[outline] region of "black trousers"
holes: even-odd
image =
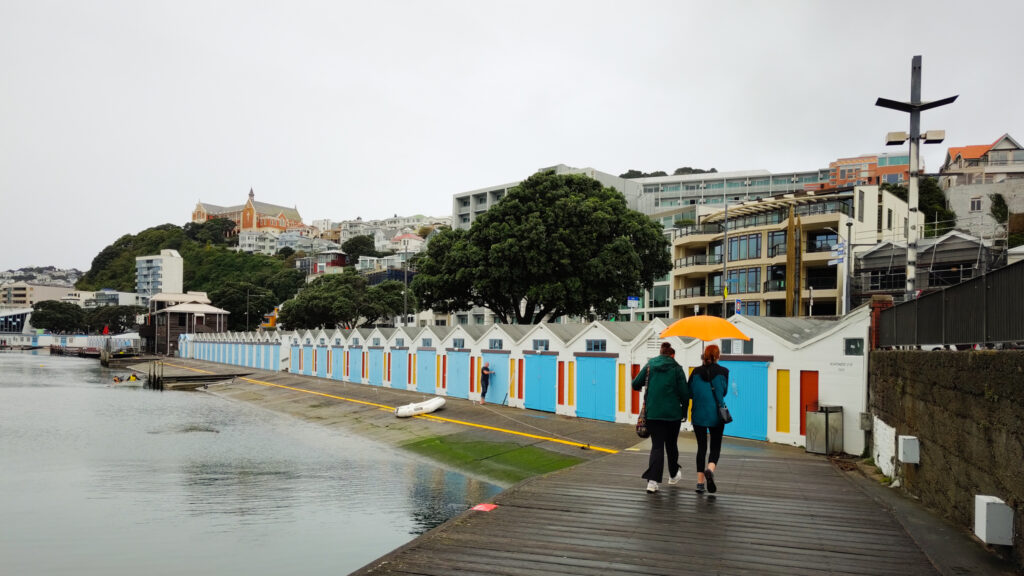
[[[650,439],[652,443],[648,469],[642,474],[642,478],[661,483],[664,471],[664,464],[667,456],[669,476],[674,476],[680,468],[678,461],[678,436],[681,424],[679,420],[670,421],[660,420],[647,420],[647,426],[651,433]]]
[[[724,423],[714,427],[703,427],[694,425],[694,433],[697,443],[696,468],[698,472],[704,472],[706,467],[705,458],[707,456],[707,464],[713,463],[717,464],[720,457],[721,448],[724,430]],[[708,441],[710,435],[710,455],[707,455]]]

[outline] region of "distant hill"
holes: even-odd
[[[61,269],[51,266],[42,267],[28,267],[0,272],[0,284],[19,282],[26,282],[32,284],[67,287],[73,287],[83,273],[76,269]]]
[[[231,329],[241,329],[249,321],[251,326],[276,305],[293,297],[305,281],[305,275],[294,267],[295,256],[277,257],[237,252],[230,247],[228,234],[235,224],[225,220],[212,220],[202,224],[189,223],[182,227],[171,224],[165,224],[121,237],[101,251],[93,260],[90,269],[74,284],[77,289],[94,291],[105,288],[134,293],[136,277],[135,260],[138,256],[158,255],[162,249],[175,249],[183,258],[183,291],[206,291],[214,305],[232,311],[229,321]]]

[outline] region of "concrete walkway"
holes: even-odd
[[[397,420],[390,411],[396,406],[424,398],[420,393],[254,369],[252,376],[209,387],[211,393],[256,404],[328,426],[340,426],[398,446],[419,437],[456,434],[528,444],[585,458],[581,465],[521,482],[494,498],[492,511],[470,510],[359,570],[359,575],[408,574],[601,574],[1018,574],[1012,565],[999,559],[966,531],[937,518],[915,502],[863,475],[856,465],[840,465],[797,448],[727,438],[716,479],[720,490],[716,495],[696,495],[693,434],[681,433],[680,446],[684,480],[674,487],[663,483],[659,492],[648,496],[640,475],[646,467],[649,441],[639,442],[630,426],[449,399],[444,409],[433,416]],[[175,358],[165,369],[230,373],[238,367]]]

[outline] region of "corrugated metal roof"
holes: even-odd
[[[598,323],[624,342],[628,342],[633,340],[638,336],[648,327],[649,323],[645,322],[622,322],[600,321]]]
[[[837,326],[840,319],[834,318],[774,317],[744,316],[745,320],[757,325],[766,330],[775,334],[781,338],[795,344],[801,344],[815,338]]]
[[[568,342],[582,331],[588,325],[576,323],[564,324],[555,323],[553,324],[546,324],[546,327],[557,337],[564,343]]]

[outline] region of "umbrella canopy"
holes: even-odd
[[[723,338],[750,340],[748,336],[742,333],[735,325],[724,319],[716,316],[699,315],[680,319],[669,326],[661,332],[660,337],[664,338],[673,336],[698,338],[704,342]]]

